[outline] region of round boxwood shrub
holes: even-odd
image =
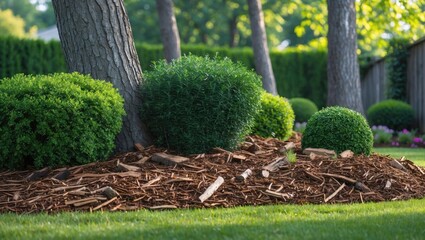
[[[370,155],[373,144],[373,135],[371,130],[367,123],[366,119],[360,114],[352,110],[341,107],[329,107],[319,111],[312,116],[307,123],[307,125],[302,138],[302,148],[323,148],[333,150],[339,153],[346,150],[350,150],[357,154],[361,154]]]
[[[391,129],[396,130],[411,129],[414,118],[414,111],[412,107],[408,104],[404,102],[397,100],[393,100],[391,99],[382,101],[371,106],[367,111],[367,117],[370,125],[380,125],[385,126]]]
[[[279,96],[275,96],[269,93],[263,92],[261,99],[261,108],[260,112],[256,115],[255,122],[252,133],[264,137],[273,137],[278,138],[284,140],[288,139],[291,135],[294,122],[294,112],[291,107],[287,99],[283,98]]]
[[[51,75],[26,76],[21,74],[3,80],[0,84],[0,167],[13,169],[31,166],[38,168],[49,166],[57,166],[82,164],[107,158],[115,146],[114,141],[122,126],[122,116],[124,115],[123,100],[116,89],[109,83],[102,81],[95,80],[88,76],[75,73],[70,74],[60,73]]]
[[[319,110],[318,109],[315,103],[308,99],[304,98],[293,98],[289,100],[295,115],[295,122],[300,123],[307,122],[310,117],[315,113]]]
[[[141,88],[142,103],[141,118],[150,131],[158,146],[166,147],[185,154],[206,152],[215,147],[219,147],[227,149],[233,149],[240,143],[249,132],[256,114],[260,106],[261,80],[254,72],[248,70],[239,64],[234,64],[230,59],[211,59],[207,57],[198,57],[190,55],[181,58],[169,64],[164,61],[156,62],[152,70],[145,75],[145,81]]]

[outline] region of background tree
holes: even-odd
[[[150,140],[141,122],[139,114],[141,103],[139,95],[139,85],[142,81],[142,71],[134,44],[129,21],[122,0],[98,0],[94,1],[78,0],[71,1],[65,0],[52,0],[57,20],[59,33],[68,68],[70,72],[76,71],[85,74],[90,74],[93,78],[109,81],[119,90],[125,101],[124,106],[126,113],[121,131],[117,138],[117,152],[132,150],[135,143],[148,144]]]
[[[164,55],[167,62],[171,62],[173,59],[177,59],[181,56],[180,45],[180,40],[179,33],[177,27],[176,21],[173,10],[173,4],[172,0],[156,0],[158,14],[159,16],[159,22],[160,26],[161,38],[163,43]]]
[[[357,45],[356,22],[355,0],[328,0],[328,25],[329,29],[328,34],[328,64],[327,68],[328,78],[328,94],[327,105],[330,106],[336,105],[346,107],[364,114],[361,97],[361,92],[359,68],[357,57]]]
[[[30,37],[34,37],[35,36],[36,28],[30,28],[29,32],[25,32],[25,21],[20,17],[13,14],[12,10],[9,9],[5,10],[0,9],[0,31],[2,36],[12,36],[20,38]]]
[[[267,42],[266,33],[263,16],[261,2],[260,0],[247,0],[249,8],[249,14],[252,32],[252,45],[254,53],[254,62],[257,73],[262,76],[263,88],[268,92],[274,95],[277,95],[277,92],[274,74],[272,69]]]

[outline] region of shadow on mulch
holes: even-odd
[[[136,152],[130,152],[116,156],[107,161],[59,169],[45,169],[37,171],[0,171],[0,212],[32,213],[37,212],[53,213],[67,211],[126,211],[146,208],[151,209],[228,207],[248,205],[287,204],[320,204],[373,202],[421,198],[425,196],[425,168],[417,166],[409,160],[396,161],[390,157],[374,154],[370,156],[357,156],[346,158],[317,157],[312,161],[309,156],[303,154],[300,147],[300,135],[294,135],[289,141],[284,142],[271,138],[266,139],[254,136],[247,137],[246,141],[238,150],[231,152],[217,148],[214,153],[186,156],[188,160],[178,164],[164,165],[163,153],[173,154],[164,149],[152,147],[141,148]],[[296,163],[290,163],[285,156],[285,148],[295,142]],[[216,191],[206,189],[220,178],[224,180]],[[201,195],[205,196],[205,191],[212,194],[203,201],[199,200]],[[248,168],[251,172],[246,179],[241,176]],[[273,162],[276,169],[263,170]],[[178,161],[187,159],[173,157]]]

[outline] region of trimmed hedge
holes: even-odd
[[[288,100],[284,98],[279,96],[275,96],[267,92],[263,92],[261,98],[261,108],[260,112],[256,115],[255,122],[252,133],[264,137],[273,137],[278,138],[282,140],[286,140],[292,135],[292,131],[294,122],[294,113]]]
[[[317,106],[313,102],[308,99],[302,98],[293,98],[288,101],[291,105],[295,115],[295,122],[300,123],[307,122],[312,115],[318,111],[318,110]]]
[[[412,107],[408,104],[402,101],[390,99],[379,102],[369,107],[367,111],[367,117],[371,126],[376,125],[376,126],[380,125],[385,126],[391,129],[399,131],[405,129],[411,129],[412,125],[414,121],[414,111]]]
[[[82,164],[105,159],[111,154],[115,145],[115,138],[122,126],[122,118],[124,114],[123,99],[115,88],[109,83],[92,79],[91,77],[75,73],[69,74],[59,73],[52,75],[26,75],[18,74],[11,78],[4,79],[0,84],[0,168],[6,168],[13,169],[26,167],[30,165],[40,168],[47,166],[58,166]]]
[[[313,50],[288,48],[283,51],[271,51],[270,56],[276,80],[277,88],[280,95],[288,98],[301,97],[310,99],[320,108],[326,106],[327,80],[326,66],[327,64],[327,55],[325,51],[319,50]],[[57,72],[66,72],[66,67],[62,51],[59,42],[53,42],[45,43],[42,41],[7,38],[0,38],[0,79],[6,77],[10,77],[17,73],[34,74],[43,74]],[[216,47],[197,45],[181,45],[182,53],[202,56],[209,55],[211,58],[217,55],[221,57],[227,57],[236,62],[240,62],[246,67],[250,69],[254,69],[254,62],[252,50],[248,48],[238,48]],[[147,72],[153,68],[153,62],[163,59],[162,45],[135,44],[141,63],[142,69]]]
[[[258,75],[239,64],[235,64],[229,59],[211,59],[207,57],[185,56],[169,64],[164,61],[157,62],[153,70],[145,73],[145,82],[141,86],[142,105],[141,116],[142,120],[147,126],[155,140],[157,145],[168,148],[187,154],[208,152],[215,147],[219,147],[227,149],[234,149],[244,138],[249,132],[260,106],[261,81]]]
[[[360,114],[352,110],[342,107],[329,107],[321,110],[313,115],[308,122],[302,138],[302,148],[323,148],[333,150],[340,153],[346,150],[350,150],[357,154],[362,154],[369,155],[371,152],[373,144],[373,134],[365,118]]]
[[[16,74],[20,73],[27,74],[45,74],[59,72],[66,72],[67,70],[63,54],[61,48],[60,43],[52,41],[47,43],[40,40],[19,39],[11,38],[0,38],[0,80],[7,77],[11,77]]]

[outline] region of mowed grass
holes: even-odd
[[[125,212],[65,213],[53,215],[41,214],[22,215],[10,214],[0,214],[0,239],[425,239],[425,199],[414,199],[416,200],[375,203],[336,205],[284,205],[248,207],[241,207],[225,209],[201,209],[166,211],[152,211],[144,210],[133,212]],[[425,162],[425,158],[421,158],[420,151],[417,159],[407,158],[416,161]],[[397,150],[396,154],[407,155],[399,149],[388,149]],[[394,155],[389,150],[384,153]],[[385,149],[374,149],[380,152]],[[411,152],[409,148],[405,151]]]
[[[389,155],[395,158],[399,159],[403,156],[404,156],[409,160],[413,161],[419,166],[424,166],[425,168],[425,148],[374,148],[374,150],[372,151],[385,155]]]
[[[0,239],[425,239],[425,199],[405,201],[344,205],[307,205],[303,206],[285,205],[253,207],[241,207],[229,209],[205,209],[166,211],[142,211],[123,213],[67,213],[56,215],[23,215],[5,214],[0,217]]]

